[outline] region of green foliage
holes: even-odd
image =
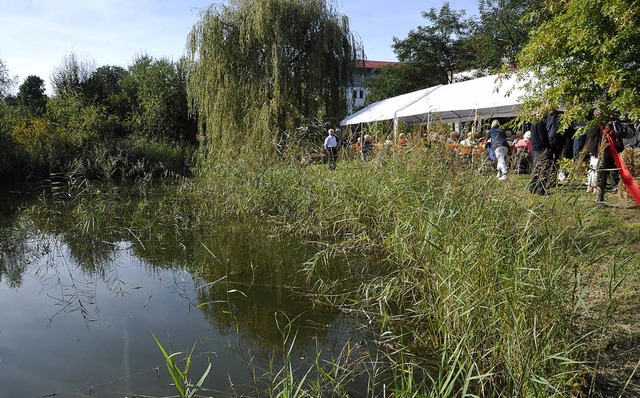
[[[117,122],[113,115],[107,115],[101,107],[83,104],[78,97],[54,97],[49,101],[47,114],[40,116],[23,110],[2,105],[0,109],[0,136],[4,143],[0,149],[0,178],[14,181],[47,178],[52,174],[68,174],[76,177],[118,179],[122,178],[143,177],[149,175],[190,175],[194,148],[187,144],[159,139],[130,136],[126,137],[116,137]]]
[[[0,124],[0,136],[4,140],[0,151],[0,179],[15,180],[47,178],[54,173],[95,178],[118,178],[143,177],[149,175],[190,174],[191,160],[197,127],[194,120],[189,117],[186,92],[186,70],[184,62],[174,63],[165,60],[155,61],[148,57],[141,57],[128,71],[120,67],[105,66],[95,69],[71,54],[55,72],[53,78],[56,95],[49,100],[44,94],[44,82],[38,76],[29,76],[21,86],[16,104],[1,103]]]
[[[191,362],[191,357],[192,352],[186,355],[184,370],[181,370],[176,361],[176,356],[183,354],[179,352],[168,354],[155,335],[153,337],[166,360],[166,365],[175,387],[178,393],[179,398],[192,398],[197,392],[203,390],[202,385],[206,379],[211,369],[211,362],[197,383],[192,385],[188,378],[188,374]]]
[[[127,70],[119,66],[112,66],[107,65],[99,67],[95,70],[85,84],[84,94],[87,100],[102,103],[109,102],[109,99],[114,96],[118,96],[122,91],[122,81],[128,74]]]
[[[196,255],[190,263],[197,269],[213,257],[218,271],[229,274],[227,255],[201,239],[206,235],[218,238],[210,227],[218,222],[217,216],[240,216],[239,225],[257,219],[285,237],[296,236],[322,241],[328,247],[305,265],[309,284],[319,301],[354,314],[366,314],[368,347],[348,347],[336,358],[326,358],[320,345],[310,367],[297,361],[294,344],[305,332],[297,332],[291,319],[280,325],[283,339],[282,354],[268,371],[266,393],[275,396],[348,396],[350,383],[365,380],[368,396],[469,396],[540,397],[577,395],[586,366],[582,350],[589,330],[608,330],[626,271],[637,263],[637,228],[628,229],[612,221],[612,213],[584,197],[583,191],[559,188],[552,197],[532,198],[526,192],[524,179],[513,178],[506,185],[479,173],[435,142],[429,149],[412,143],[404,151],[375,157],[370,162],[340,161],[337,170],[328,174],[325,166],[301,166],[289,162],[272,165],[240,159],[232,163],[219,162],[194,185],[179,186],[177,191],[132,203],[126,191],[87,184],[60,186],[57,196],[80,199],[73,203],[67,199],[73,218],[41,205],[33,207],[63,220],[68,236],[82,235],[84,239],[73,245],[73,252],[92,265],[88,243],[101,241],[141,239],[138,249],[150,258],[161,258],[155,253],[173,251],[165,235],[181,234],[185,246],[174,251],[182,260],[169,261],[172,265],[184,264],[181,255]],[[188,394],[189,353],[183,369],[178,354],[163,352],[178,391]],[[229,288],[217,290],[203,282],[198,294],[199,303],[209,303],[228,296]],[[303,273],[283,278],[304,290]],[[240,324],[264,334],[264,322]],[[344,279],[360,282],[356,291],[344,289]],[[336,263],[332,255],[347,252],[351,261]],[[231,252],[247,248],[221,239]],[[282,283],[283,274],[270,268],[265,272]],[[38,225],[46,230],[56,224],[44,218]]]
[[[30,74],[19,88],[18,100],[20,105],[40,115],[45,110],[47,98],[45,94],[45,83],[40,77]]]
[[[367,102],[371,103],[380,100],[441,84],[446,81],[443,75],[434,74],[430,74],[428,70],[417,62],[407,62],[396,65],[392,65],[384,68],[379,75],[374,76],[367,80],[366,84],[370,88],[370,92],[367,98]]]
[[[113,131],[109,122],[109,115],[107,115],[103,107],[92,105],[86,105],[81,96],[58,96],[49,100],[47,104],[47,115],[52,124],[60,131],[60,136],[75,146],[81,151],[84,149],[97,143],[109,142],[113,136]]]
[[[195,137],[197,130],[196,122],[189,114],[187,99],[186,82],[187,69],[184,60],[175,63],[165,59],[155,60],[151,57],[145,55],[137,58],[129,68],[129,74],[123,78],[122,85],[132,107],[131,123],[131,129],[137,133],[150,138],[159,138],[177,141],[195,142]]]
[[[394,38],[393,49],[401,64],[383,69],[381,74],[369,80],[367,84],[371,89],[370,101],[374,101],[440,84],[452,83],[455,73],[466,70],[472,66],[475,55],[470,44],[471,33],[474,26],[471,18],[465,18],[465,10],[457,11],[450,8],[449,3],[445,3],[439,11],[433,8],[422,14],[429,24],[410,31],[407,37],[403,39]]]
[[[0,101],[3,101],[5,97],[9,92],[14,82],[14,81],[10,76],[7,68],[3,60],[0,58]]]
[[[258,152],[268,157],[276,152],[274,141],[282,143],[284,131],[300,126],[302,120],[320,117],[336,120],[344,116],[346,105],[345,89],[354,69],[359,47],[349,29],[348,18],[339,15],[326,0],[232,0],[226,5],[212,6],[205,10],[189,36],[187,52],[192,64],[187,84],[192,111],[199,113],[201,127],[207,136],[207,150],[218,156],[231,156],[239,152]]]
[[[289,163],[270,166],[244,160],[217,164],[201,183],[202,198],[222,212],[273,221],[274,228],[284,234],[309,237],[332,242],[327,255],[319,254],[318,260],[342,251],[367,253],[366,276],[356,261],[350,273],[367,278],[352,296],[332,289],[338,282],[331,280],[330,265],[308,264],[309,280],[315,281],[318,296],[345,309],[366,312],[379,328],[380,344],[389,349],[382,360],[394,374],[378,370],[367,373],[373,390],[380,392],[384,385],[399,396],[449,396],[471,394],[491,396],[566,396],[576,392],[582,370],[582,330],[576,323],[583,305],[577,292],[584,288],[586,271],[598,266],[599,259],[588,222],[589,210],[578,203],[576,194],[541,202],[528,196],[522,186],[500,186],[450,156],[443,146],[433,145],[428,151],[410,144],[405,153],[376,157],[370,162],[339,161],[337,171],[328,174],[325,166],[303,167]],[[297,381],[289,366],[278,373],[277,387],[292,394],[316,388],[304,370]],[[617,247],[598,252],[608,258],[618,258]]]
[[[640,75],[637,70],[640,59],[637,43],[640,38],[640,5],[634,0],[578,0],[565,2],[545,1],[543,11],[552,16],[548,21],[537,26],[529,42],[518,57],[520,68],[533,74],[535,81],[530,90],[531,96],[527,104],[528,113],[532,114],[546,105],[557,108],[562,105],[566,110],[561,123],[566,127],[570,122],[584,120],[595,104],[601,108],[605,117],[612,113],[627,115],[633,119],[640,117]]]
[[[84,90],[83,86],[87,83],[95,69],[94,62],[82,59],[73,52],[64,57],[62,64],[56,68],[51,76],[51,82],[55,96],[65,97],[70,96],[77,96],[82,94]]]
[[[132,107],[136,102],[134,97],[131,101],[124,90],[123,85],[125,80],[129,74],[127,70],[118,66],[102,66],[95,70],[89,79],[84,85],[83,95],[87,104],[105,107],[106,112],[114,119],[116,124],[115,133],[119,136],[123,136],[131,133],[133,127],[129,121],[131,117]]]
[[[11,132],[13,125],[15,110],[6,105],[3,101],[0,101],[0,142],[3,142],[0,146],[0,181],[12,180],[18,171],[23,169],[20,159],[24,157],[20,153],[19,145],[15,141]]]
[[[148,175],[165,176],[174,175],[191,176],[193,166],[192,159],[195,148],[188,144],[158,139],[148,139],[137,137],[129,137],[129,138],[117,141],[108,151],[100,152],[100,156],[96,158],[97,164],[109,173],[98,173],[99,176],[118,178],[144,177]],[[102,158],[109,162],[101,162]]]
[[[531,17],[531,11],[539,8],[541,0],[479,0],[479,21],[475,24],[470,44],[473,48],[476,55],[474,63],[476,68],[494,71],[506,67],[513,68],[517,66],[517,57],[520,51],[529,39],[528,34],[535,22]]]
[[[438,12],[434,7],[422,14],[429,24],[425,26],[419,26],[414,30],[410,31],[407,37],[402,40],[394,39],[393,49],[400,61],[413,63],[420,66],[423,78],[432,73],[437,76],[438,83],[448,83],[453,81],[453,74],[459,71],[464,70],[471,59],[472,55],[466,45],[472,26],[471,19],[465,19],[465,10],[456,11],[451,8],[446,2]]]

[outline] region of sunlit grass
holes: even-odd
[[[202,178],[198,191],[217,205],[217,210],[242,217],[260,218],[279,233],[327,241],[326,255],[320,254],[305,267],[316,290],[326,296],[318,299],[341,306],[345,311],[365,311],[378,329],[378,340],[387,348],[382,360],[387,371],[377,372],[368,389],[372,395],[391,390],[397,396],[564,396],[578,393],[584,386],[588,332],[607,329],[616,292],[625,276],[618,271],[638,256],[623,254],[616,247],[599,240],[615,226],[606,223],[606,209],[598,208],[582,191],[579,183],[558,188],[551,197],[533,197],[526,193],[527,177],[513,176],[506,183],[495,180],[492,173],[450,157],[444,150],[413,147],[404,153],[377,157],[368,163],[355,160],[339,162],[335,173],[323,165],[300,166],[293,163],[266,164],[247,160],[218,166]],[[365,270],[354,263],[353,276],[361,279],[360,288],[351,293],[333,291],[334,282],[330,278],[331,255],[341,252],[366,254]],[[599,305],[585,297],[594,280],[604,274],[609,279]],[[603,311],[596,325],[584,325],[584,312]]]
[[[153,180],[141,181],[132,197],[119,190],[109,192],[120,200],[108,200],[98,187],[83,183],[53,187],[51,198],[73,207],[74,223],[70,228],[84,235],[109,228],[124,206],[134,207],[126,238],[142,243],[161,238],[151,225],[172,226],[174,233],[183,234],[227,217],[261,223],[275,234],[318,242],[324,248],[299,268],[306,273],[307,291],[320,302],[355,315],[367,328],[366,343],[350,342],[336,358],[315,357],[304,367],[296,367],[288,353],[296,334],[292,329],[283,335],[282,357],[266,372],[268,382],[260,381],[270,396],[316,396],[338,391],[366,391],[366,396],[480,396],[529,397],[566,396],[597,391],[595,379],[600,369],[599,353],[612,330],[621,295],[633,288],[626,285],[630,275],[637,282],[638,230],[636,222],[623,222],[615,213],[629,211],[625,203],[608,193],[611,206],[601,206],[585,193],[579,179],[554,189],[550,197],[530,196],[526,190],[528,176],[511,175],[506,182],[496,180],[493,171],[455,159],[443,148],[409,147],[407,152],[376,156],[371,161],[341,160],[335,172],[322,164],[304,166],[295,162],[238,159],[232,163],[213,163],[192,181],[184,181],[158,200],[147,200],[153,193]],[[336,256],[340,256],[340,272],[335,272]]]

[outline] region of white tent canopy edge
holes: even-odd
[[[445,123],[461,122],[472,120],[477,116],[481,118],[502,117],[514,117],[521,103],[526,92],[518,83],[518,79],[516,75],[504,79],[499,75],[492,75],[479,78],[446,85],[439,85],[379,101],[366,107],[341,121],[341,126],[380,121],[394,119],[394,132],[400,120],[409,124],[425,123],[435,119]]]
[[[415,103],[415,102],[428,95],[442,85],[440,85],[404,94],[375,102],[353,114],[347,117],[340,122],[340,126],[353,125],[363,123],[369,123],[393,119],[397,111]]]
[[[462,122],[472,120],[477,116],[483,119],[497,117],[513,117],[522,103],[526,91],[518,85],[517,75],[502,79],[498,74],[483,77],[442,86],[437,90],[399,111],[396,116],[407,124],[423,123],[430,118],[435,118],[443,122]]]

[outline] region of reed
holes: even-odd
[[[258,217],[270,223],[276,232],[326,241],[328,249],[304,266],[308,276],[327,301],[346,310],[366,312],[379,329],[377,339],[385,347],[393,347],[382,358],[386,371],[375,372],[380,379],[371,380],[370,393],[374,395],[390,390],[397,396],[502,396],[507,397],[564,396],[578,393],[584,383],[586,327],[582,324],[585,285],[594,282],[586,279],[608,261],[630,261],[630,257],[620,256],[615,246],[601,245],[593,235],[594,210],[579,198],[580,190],[565,188],[552,198],[532,198],[526,194],[524,178],[502,184],[475,167],[449,155],[445,148],[412,146],[402,153],[380,154],[370,162],[340,161],[336,172],[329,172],[324,165],[302,166],[295,163],[268,163],[244,159],[203,171],[197,191],[219,213],[231,213],[241,217]],[[352,275],[361,283],[355,292],[334,291],[338,284],[330,280],[330,253],[366,253],[364,268],[353,261]],[[622,281],[621,275],[611,275],[612,280]],[[612,294],[603,301],[610,303],[615,299]]]
[[[228,216],[261,221],[278,234],[322,242],[325,248],[303,265],[310,293],[322,302],[363,317],[369,327],[366,348],[352,349],[356,344],[349,343],[337,358],[316,358],[306,367],[297,367],[283,345],[283,356],[273,363],[266,389],[270,396],[316,396],[350,392],[355,380],[366,380],[366,396],[481,396],[526,397],[579,395],[594,392],[601,364],[598,358],[614,320],[620,291],[637,260],[637,223],[617,227],[607,207],[597,207],[574,185],[566,184],[550,197],[530,197],[526,192],[526,177],[511,177],[505,184],[480,168],[452,156],[444,147],[411,145],[402,152],[375,155],[371,161],[349,160],[344,152],[335,172],[328,171],[326,166],[243,157],[227,163],[215,162],[199,170],[198,178],[182,184],[156,202],[145,199],[153,180],[142,181],[129,231],[136,239],[146,242],[157,233],[144,225],[172,225],[179,234]],[[101,201],[96,188],[81,182],[54,188],[52,198],[74,197],[75,229],[87,235],[114,222],[94,214],[118,214],[117,207],[132,202],[122,191],[110,191],[122,197],[119,205]],[[346,256],[340,274],[333,271],[335,255]],[[290,345],[296,333],[289,331],[282,340]]]
[[[163,355],[166,361],[166,367],[176,389],[179,398],[193,398],[200,391],[207,391],[202,386],[206,379],[211,369],[211,362],[200,378],[196,383],[192,383],[189,378],[189,371],[191,363],[191,358],[193,353],[193,349],[187,354],[181,352],[171,353],[169,354],[154,334],[153,338]],[[181,369],[176,358],[181,355],[184,355],[184,368]]]

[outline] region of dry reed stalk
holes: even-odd
[[[640,186],[640,148],[625,148],[623,152],[620,155],[621,159],[627,167],[629,171],[638,185]],[[618,190],[620,198],[628,200],[632,200],[624,184],[618,184],[619,189]]]

